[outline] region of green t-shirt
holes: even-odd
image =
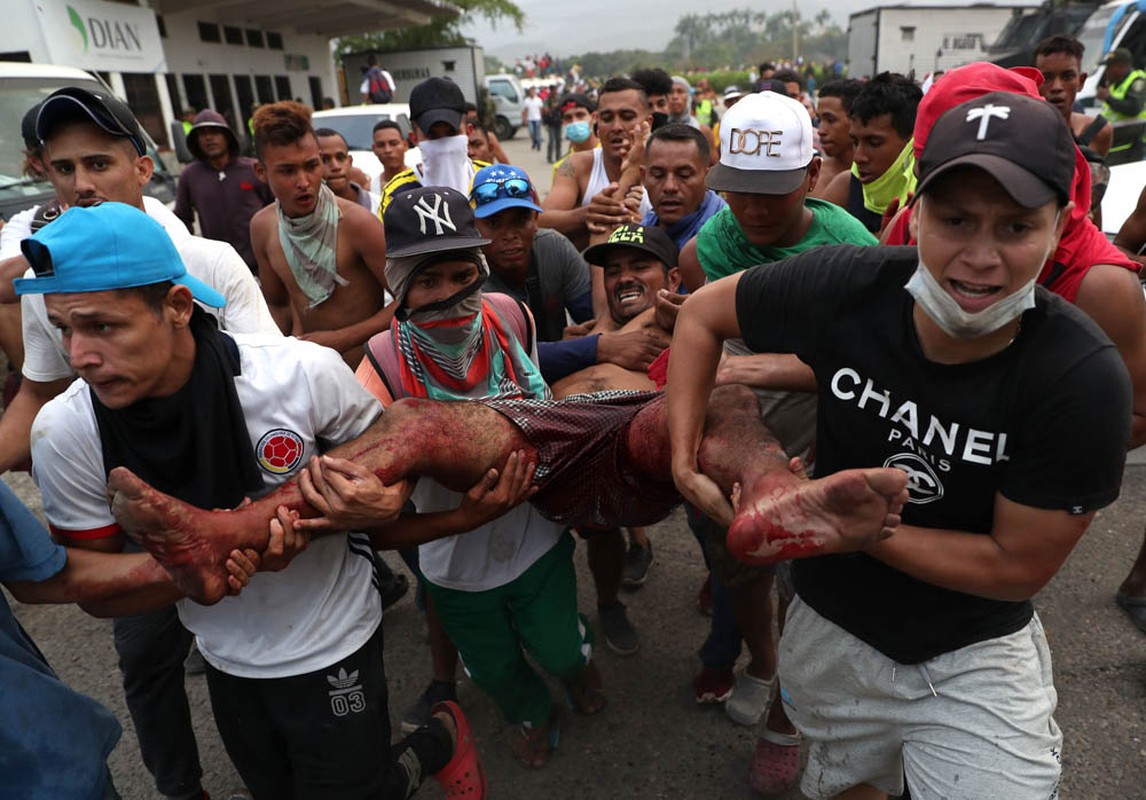
[[[808,230],[798,243],[785,247],[758,247],[750,244],[729,208],[723,209],[708,220],[697,235],[697,257],[708,279],[712,281],[734,274],[757,264],[774,262],[818,246],[837,244],[874,245],[879,241],[854,217],[845,209],[832,203],[815,198],[807,197],[804,205],[813,211],[813,220]]]

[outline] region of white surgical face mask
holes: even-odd
[[[1023,312],[1035,306],[1035,287],[1037,275],[1014,292],[979,312],[968,312],[961,308],[957,302],[934,278],[921,256],[918,267],[905,287],[927,315],[950,337],[965,340],[972,340],[994,332],[1021,316]],[[1056,242],[1052,239],[1044,253],[1040,266],[1045,263],[1052,253]],[[922,213],[918,218],[918,239],[922,242]],[[1057,230],[1060,211],[1056,215],[1052,230]]]

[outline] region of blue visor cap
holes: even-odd
[[[506,209],[518,207],[529,209],[540,213],[544,210],[536,203],[536,191],[524,170],[510,165],[496,164],[480,169],[474,177],[470,198],[476,219],[485,219]]]

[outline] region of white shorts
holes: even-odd
[[[797,597],[789,608],[779,654],[779,669],[789,716],[809,744],[808,761],[800,789],[810,798],[829,798],[853,786],[867,783],[893,795],[902,794],[904,773],[914,800],[1005,798],[1009,800],[1046,800],[1057,797],[1061,768],[1062,733],[1052,718],[1058,699],[1053,683],[1049,648],[1038,617],[1013,634],[980,642],[915,665],[901,665],[821,616]]]

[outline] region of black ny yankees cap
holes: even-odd
[[[940,116],[933,126],[919,160],[920,179],[915,196],[925,194],[938,177],[958,167],[973,166],[990,173],[1023,208],[1037,208],[1056,198],[1060,206],[1069,202],[1075,167],[1075,144],[1062,115],[1047,101],[1009,92],[992,92],[955,106]]]
[[[488,244],[490,240],[481,237],[476,228],[473,211],[466,197],[452,188],[444,187],[420,187],[396,195],[384,212],[383,217],[388,257],[402,257],[477,247]]]

